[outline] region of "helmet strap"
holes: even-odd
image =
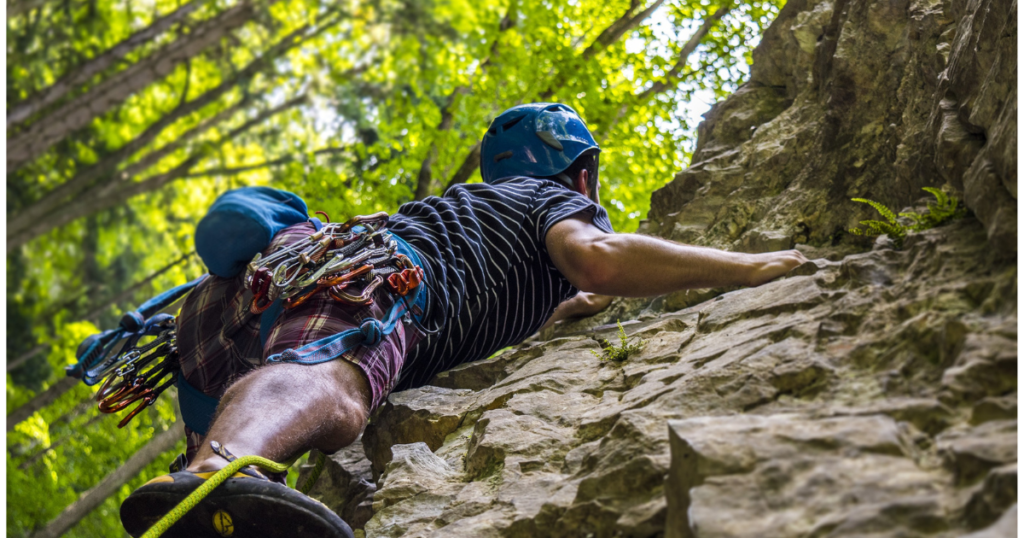
[[[563,172],[556,175],[556,177],[563,181],[570,189],[574,189],[574,183],[573,179]]]

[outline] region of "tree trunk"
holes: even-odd
[[[623,15],[602,31],[580,56],[580,61],[587,61],[613,43],[620,39],[626,33],[637,26],[663,4],[664,0],[656,0],[653,4],[638,12],[639,3],[634,1]],[[470,150],[460,167],[449,181],[446,190],[452,186],[467,181],[480,164],[480,142],[477,142]],[[540,95],[542,101],[550,99],[554,92],[555,88],[559,87],[562,74],[558,74]]]
[[[255,10],[250,2],[244,2],[201,24],[190,34],[183,36],[144,59],[98,84],[85,93],[37,120],[22,132],[15,135],[7,143],[7,173],[9,174],[40,155],[74,131],[85,126],[92,120],[118,105],[131,95],[168,75],[178,64],[198,54],[253,18]]]
[[[28,402],[7,415],[7,432],[12,431],[15,426],[32,416],[36,412],[51,404],[64,394],[76,386],[80,380],[72,377],[64,377],[54,383],[44,391],[38,394]]]
[[[441,110],[441,120],[437,128],[425,158],[421,165],[418,175],[417,186],[414,199],[421,200],[429,196],[432,190],[432,168],[439,151],[437,140],[440,134],[449,131],[454,123],[454,115],[452,110],[458,98],[470,91],[471,85],[462,85],[452,91]],[[501,34],[514,26],[513,15],[514,3],[499,23],[498,33],[491,45],[488,56],[477,68],[477,73],[485,72],[487,67],[491,64],[492,60],[497,54],[497,49]]]
[[[180,257],[141,280],[137,282],[105,301],[99,306],[92,309],[92,312],[82,319],[86,321],[94,321],[108,308],[130,298],[134,292],[168,271],[175,266],[180,264],[187,260],[192,254],[188,253]]]
[[[185,146],[187,142],[226,121],[250,103],[251,99],[245,96],[241,101],[202,121],[196,126],[177,137],[171,142],[146,154],[142,158],[128,166],[122,171],[116,174],[108,181],[117,181],[116,176],[135,176],[145,171],[156,164],[165,157]]]
[[[5,370],[9,372],[19,367],[25,363],[30,359],[36,356],[39,352],[47,350],[50,347],[46,344],[39,344],[34,347],[17,358],[7,363]]]
[[[7,128],[22,122],[43,108],[55,102],[72,90],[81,86],[140,46],[151,41],[163,33],[174,24],[184,19],[198,8],[203,3],[199,0],[193,0],[174,11],[154,21],[150,26],[135,33],[111,48],[66,74],[59,80],[24,100],[15,104],[7,115]],[[8,19],[12,16],[9,8]]]
[[[155,122],[134,139],[109,155],[99,162],[85,169],[69,180],[59,185],[36,202],[8,218],[7,225],[8,252],[11,251],[12,237],[30,227],[48,215],[53,214],[62,203],[86,190],[100,177],[113,172],[119,164],[130,157],[153,141],[163,130],[180,119],[214,102],[240,83],[250,79],[260,72],[273,66],[273,60],[302,42],[309,27],[304,26],[281,40],[260,57],[254,60],[239,72],[223,81],[216,87],[207,91],[202,95],[178,107]],[[331,22],[318,29],[313,36],[330,26]]]
[[[456,172],[446,186],[445,191],[456,184],[465,183],[473,173],[480,166],[481,150],[481,143],[477,142],[470,150],[459,169]]]
[[[161,455],[174,448],[178,441],[184,437],[182,424],[179,420],[167,430],[159,434],[132,456],[120,467],[109,474],[97,485],[84,493],[44,528],[33,534],[31,538],[57,538],[69,530],[81,520]]]
[[[73,221],[124,203],[129,199],[140,194],[151,192],[175,180],[186,176],[194,166],[208,156],[213,149],[213,145],[209,145],[196,151],[184,161],[170,171],[152,176],[142,181],[135,182],[131,177],[119,176],[117,181],[106,183],[76,197],[61,207],[54,217],[43,221],[8,238],[8,252],[34,238]],[[228,134],[216,144],[223,144],[250,129],[273,115],[304,102],[306,96],[300,96],[272,109],[265,111]]]
[[[73,437],[77,437],[81,436],[83,431],[91,425],[108,416],[104,414],[98,414],[92,417],[84,424],[78,428],[72,433],[66,435],[35,453],[18,465],[18,470],[23,471],[30,467],[49,452],[59,447]],[[89,402],[94,404],[96,402]]]

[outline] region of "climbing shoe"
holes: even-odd
[[[354,538],[351,529],[339,516],[321,503],[284,485],[271,481],[252,468],[245,468],[228,478],[191,507],[181,507],[188,511],[160,535],[167,538],[245,537],[288,538],[295,537]],[[132,493],[121,506],[120,515],[125,530],[133,537],[142,536],[181,503],[189,495],[213,476],[214,472],[195,473],[187,471],[179,471],[153,479]]]

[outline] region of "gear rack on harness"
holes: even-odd
[[[383,212],[367,216],[357,216],[344,223],[327,223],[306,239],[281,248],[264,257],[258,252],[246,268],[243,283],[254,294],[249,309],[254,314],[262,314],[276,304],[285,310],[297,307],[318,293],[326,293],[334,300],[351,305],[368,305],[373,303],[372,293],[382,286],[395,296],[394,304],[384,320],[368,318],[358,327],[270,357],[268,362],[297,362],[311,364],[332,360],[358,345],[375,345],[392,330],[399,319],[409,319],[409,310],[419,296],[424,275],[423,269],[410,258],[417,256],[403,241],[386,230],[388,214]],[[160,312],[181,298],[208,276],[204,276],[166,292],[122,317],[119,328],[89,337],[78,348],[79,363],[68,368],[68,375],[79,377],[89,386],[104,380],[96,396],[100,412],[115,413],[141,402],[118,423],[122,428],[174,383],[181,386],[179,357],[176,342],[176,317]],[[208,418],[193,418],[191,424],[186,412],[185,394],[179,393],[183,415],[190,427]],[[142,337],[156,337],[151,341],[141,344]],[[202,433],[206,428],[194,427]]]

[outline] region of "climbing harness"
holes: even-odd
[[[278,473],[287,471],[289,464],[278,463],[262,457],[253,455],[240,457],[236,457],[216,441],[211,441],[211,447],[216,454],[228,460],[229,464],[209,478],[143,534],[141,538],[158,538],[215,489],[235,474],[239,472],[258,478],[266,480],[265,476],[257,470],[245,468],[252,466],[256,466],[268,471]],[[304,494],[308,494],[319,477],[325,465],[326,457],[324,453],[317,451],[317,460],[315,466],[305,484],[299,491]]]
[[[261,315],[260,337],[264,342],[280,311],[298,307],[320,292],[335,300],[350,305],[372,305],[374,291],[382,287],[393,295],[393,304],[382,320],[367,317],[357,327],[269,357],[267,362],[290,362],[316,364],[335,359],[359,345],[374,346],[389,334],[401,320],[420,322],[425,295],[421,293],[424,274],[415,251],[400,238],[387,231],[388,214],[382,212],[367,216],[357,216],[344,223],[331,223],[326,214],[320,212],[329,221],[307,237],[264,256],[257,252],[245,269],[243,284],[254,294],[249,307],[251,313]],[[125,314],[117,329],[92,336],[79,345],[79,362],[68,369],[68,375],[79,377],[88,385],[104,382],[96,396],[100,412],[117,413],[140,401],[117,425],[122,428],[174,383],[178,386],[182,415],[190,429],[204,436],[219,401],[190,386],[181,375],[176,339],[176,318],[161,312],[183,297],[208,275],[203,276],[189,283],[175,288],[147,302],[136,311]],[[143,344],[144,337],[156,337]]]
[[[197,249],[212,274],[231,279],[245,270],[242,283],[254,294],[248,310],[260,316],[260,340],[264,343],[280,311],[298,307],[320,292],[346,305],[373,305],[375,290],[382,288],[394,297],[383,319],[367,318],[356,328],[269,357],[267,361],[315,364],[335,359],[359,345],[376,346],[402,321],[421,327],[426,298],[424,274],[418,255],[405,241],[387,231],[388,214],[384,213],[356,217],[342,224],[332,223],[325,212],[326,226],[315,218],[308,218],[316,230],[307,238],[262,256],[261,252],[277,232],[304,219],[306,204],[294,194],[258,187],[230,191],[221,196],[197,227]],[[100,412],[117,413],[139,403],[117,425],[121,429],[173,384],[177,386],[182,419],[191,430],[205,436],[219,401],[189,384],[182,374],[177,345],[177,318],[165,312],[208,277],[207,273],[194,280],[163,293],[123,316],[118,327],[89,337],[78,346],[76,363],[65,371],[90,386],[102,383],[96,395]],[[208,479],[143,535],[148,538],[160,536],[215,488],[237,472],[266,479],[253,465],[280,474],[290,467],[258,456],[235,457],[217,443],[211,443],[215,452],[229,460],[229,465]],[[326,456],[319,452],[312,474],[299,491],[308,494],[325,466]],[[172,473],[180,471],[186,463],[180,455],[172,466]]]

